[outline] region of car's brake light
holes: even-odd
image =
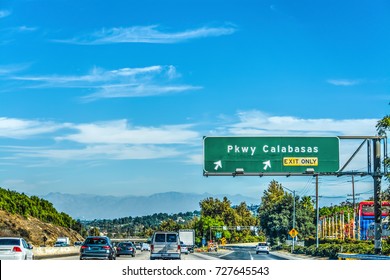
[[[153,251],[154,249],[154,245],[150,245],[150,250]]]
[[[101,248],[108,250],[110,249],[110,246],[106,246],[108,245],[104,246]]]
[[[81,249],[85,249],[89,247],[85,245],[83,245],[82,244]]]
[[[17,246],[14,246],[12,251],[15,252],[22,252],[21,248]]]
[[[178,249],[180,252],[181,247],[182,246],[178,245]]]

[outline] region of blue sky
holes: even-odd
[[[202,136],[337,136],[376,135],[375,123],[389,113],[390,86],[390,4],[386,1],[202,1],[143,1],[5,0],[0,3],[0,186],[21,192],[42,195],[52,192],[115,195],[145,195],[169,191],[238,194],[259,198],[273,178],[300,195],[314,195],[313,177],[288,178],[218,177],[203,178]],[[335,203],[337,199],[344,201],[351,192],[351,177],[320,177],[320,192],[323,204]],[[355,141],[340,141],[341,166],[361,142]],[[372,177],[363,177],[356,180],[356,191],[364,196],[372,195]],[[366,171],[365,151],[352,162],[348,169]]]

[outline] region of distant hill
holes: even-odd
[[[87,220],[102,219],[111,219],[132,216],[140,216],[151,215],[155,213],[175,213],[200,210],[199,202],[204,199],[210,197],[222,199],[225,196],[235,205],[245,202],[249,205],[252,204],[259,204],[260,198],[253,198],[240,195],[213,195],[208,193],[200,194],[191,193],[171,192],[159,193],[148,196],[125,196],[121,197],[115,196],[108,196],[85,194],[66,194],[55,192],[40,197],[49,201],[60,211],[67,213],[75,219]]]

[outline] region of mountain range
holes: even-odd
[[[231,201],[232,205],[237,205],[244,201],[248,205],[260,203],[260,198],[256,198],[239,195],[227,195],[221,194],[215,195],[207,193],[200,194],[192,193],[170,192],[158,193],[148,196],[110,196],[87,194],[67,194],[55,192],[40,197],[51,202],[57,211],[66,213],[75,219],[85,220],[104,219],[112,219],[133,216],[131,217],[150,215],[157,213],[163,213],[174,214],[176,213],[200,210],[199,202],[208,197],[217,198],[221,200],[226,196]]]

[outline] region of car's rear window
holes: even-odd
[[[259,243],[258,246],[267,246],[267,243]]]
[[[118,244],[118,247],[124,247],[133,246],[133,243],[129,242],[131,243],[128,242],[126,243],[122,243]]]
[[[20,243],[19,239],[0,239],[0,245],[20,245]]]
[[[85,243],[88,244],[102,245],[107,244],[107,240],[103,238],[91,238],[87,239]]]

